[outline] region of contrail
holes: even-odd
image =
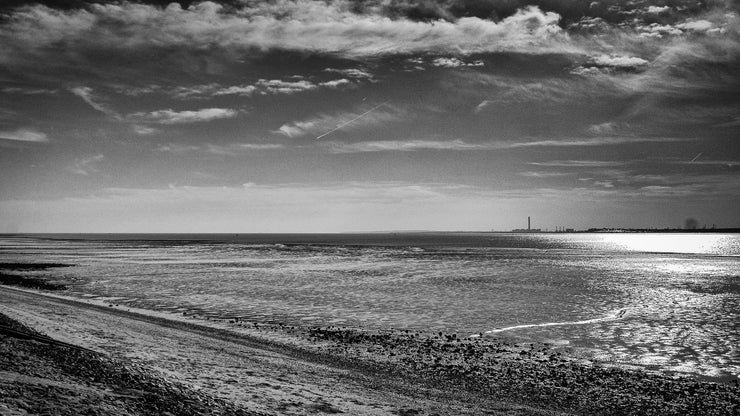
[[[703,153],[704,152],[701,152],[697,154],[689,163],[691,163],[697,160]]]
[[[315,139],[318,140],[328,135],[357,120],[374,111],[380,107],[388,103],[390,100],[384,102],[379,104],[367,111],[350,120],[339,125],[335,128],[327,132],[316,137]]]

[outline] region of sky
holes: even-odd
[[[408,230],[507,230],[526,227],[530,215],[533,228],[682,227],[687,218],[697,218],[699,226],[740,227],[740,7],[732,1],[638,0],[431,0],[300,0],[200,2],[55,0],[36,3],[9,0],[0,9],[0,232],[332,232]]]

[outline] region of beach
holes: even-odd
[[[59,409],[57,414],[76,414],[88,410],[93,414],[255,414],[296,415],[330,413],[381,415],[416,415],[491,414],[495,415],[644,414],[669,415],[730,415],[738,413],[740,390],[736,383],[715,383],[596,363],[562,355],[545,344],[512,344],[493,337],[472,338],[459,334],[393,330],[362,331],[355,328],[297,326],[229,320],[183,318],[137,310],[126,306],[74,299],[33,290],[0,286],[0,312],[16,324],[20,323],[54,339],[95,351],[89,352],[6,336],[0,337],[4,367],[0,368],[0,408],[4,414],[36,414],[48,409]]]

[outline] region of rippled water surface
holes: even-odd
[[[129,306],[218,317],[243,317],[251,320],[331,324],[373,328],[394,327],[511,337],[569,345],[604,360],[630,363],[660,370],[688,372],[709,377],[737,377],[740,373],[740,330],[740,234],[566,234],[420,233],[416,234],[314,235],[182,235],[8,236],[0,238],[0,261],[47,261],[72,263],[77,266],[54,271],[69,282],[71,295],[104,298]]]

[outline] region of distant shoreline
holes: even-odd
[[[518,233],[539,234],[543,233],[552,234],[568,234],[591,233],[740,233],[740,228],[724,228],[702,229],[695,229],[691,230],[687,229],[677,229],[673,228],[657,229],[634,229],[612,228],[590,228],[586,230],[559,231],[539,230],[534,231],[522,230],[500,231],[491,231],[498,233]]]
[[[292,233],[280,232],[273,233],[267,232],[236,232],[230,233],[216,232],[212,233],[198,232],[166,232],[160,233],[116,232],[112,233],[102,232],[89,233],[85,232],[78,233],[62,232],[30,232],[0,233],[0,237],[21,237],[54,238],[66,239],[87,236],[100,238],[109,237],[153,236],[164,237],[168,236],[179,239],[195,238],[205,236],[263,236],[267,237],[292,236],[338,236],[361,235],[428,234],[586,234],[619,233],[684,233],[688,234],[699,233],[740,233],[740,228],[683,229],[677,228],[665,228],[661,229],[653,228],[640,229],[632,228],[591,228],[584,230],[573,230],[559,231],[543,229],[529,230],[524,229],[506,230],[427,230],[369,231],[317,232],[296,232]]]

